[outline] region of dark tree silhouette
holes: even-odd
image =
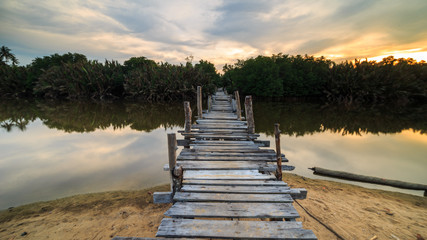
[[[6,65],[10,60],[13,66],[19,63],[17,59],[14,54],[11,53],[11,49],[5,46],[2,46],[0,50],[0,64],[2,65]]]

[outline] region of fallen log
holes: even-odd
[[[427,185],[422,184],[410,183],[397,180],[393,180],[380,178],[376,177],[360,175],[346,172],[340,171],[331,170],[317,167],[309,168],[314,174],[324,176],[337,178],[342,179],[362,182],[369,183],[384,185],[405,189],[418,190],[424,190],[424,196],[427,196]]]

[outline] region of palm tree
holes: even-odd
[[[5,46],[2,46],[0,50],[0,63],[1,65],[5,65],[9,60],[12,62],[12,65],[15,65],[19,63],[17,59],[14,54],[11,53],[11,49]]]

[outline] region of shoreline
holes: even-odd
[[[172,204],[152,204],[152,193],[156,191],[169,191],[169,184],[140,190],[132,191],[118,191],[77,195],[50,201],[28,204],[0,211],[0,239],[44,239],[48,236],[54,239],[83,239],[91,236],[95,239],[110,239],[115,236],[154,237],[164,213]],[[294,188],[306,188],[308,192],[307,200],[299,200],[294,205],[300,215],[299,221],[303,222],[304,228],[312,230],[319,239],[338,239],[325,225],[346,239],[370,239],[376,236],[380,239],[423,239],[427,237],[427,226],[422,223],[427,223],[427,198],[403,193],[374,189],[370,189],[350,184],[325,180],[313,179],[292,174],[284,174],[284,181]],[[312,216],[318,219],[322,224],[315,220]]]

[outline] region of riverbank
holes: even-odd
[[[111,192],[79,195],[51,201],[31,204],[18,207],[0,212],[0,239],[109,239],[115,236],[131,236],[154,237],[164,212],[169,208],[171,204],[152,204],[152,193],[156,191],[167,191],[170,187],[165,185],[144,190]],[[285,174],[284,179],[291,187],[306,188],[309,196],[304,200],[299,200],[294,205],[302,218],[298,220],[303,222],[304,228],[313,230],[319,239],[338,239],[335,235],[324,226],[326,225],[345,239],[370,239],[376,237],[380,239],[422,239],[427,237],[427,198],[400,193],[369,189],[347,184],[307,178],[291,174]],[[312,216],[316,217],[323,225],[316,221]],[[308,215],[303,208],[307,210],[313,216]]]

